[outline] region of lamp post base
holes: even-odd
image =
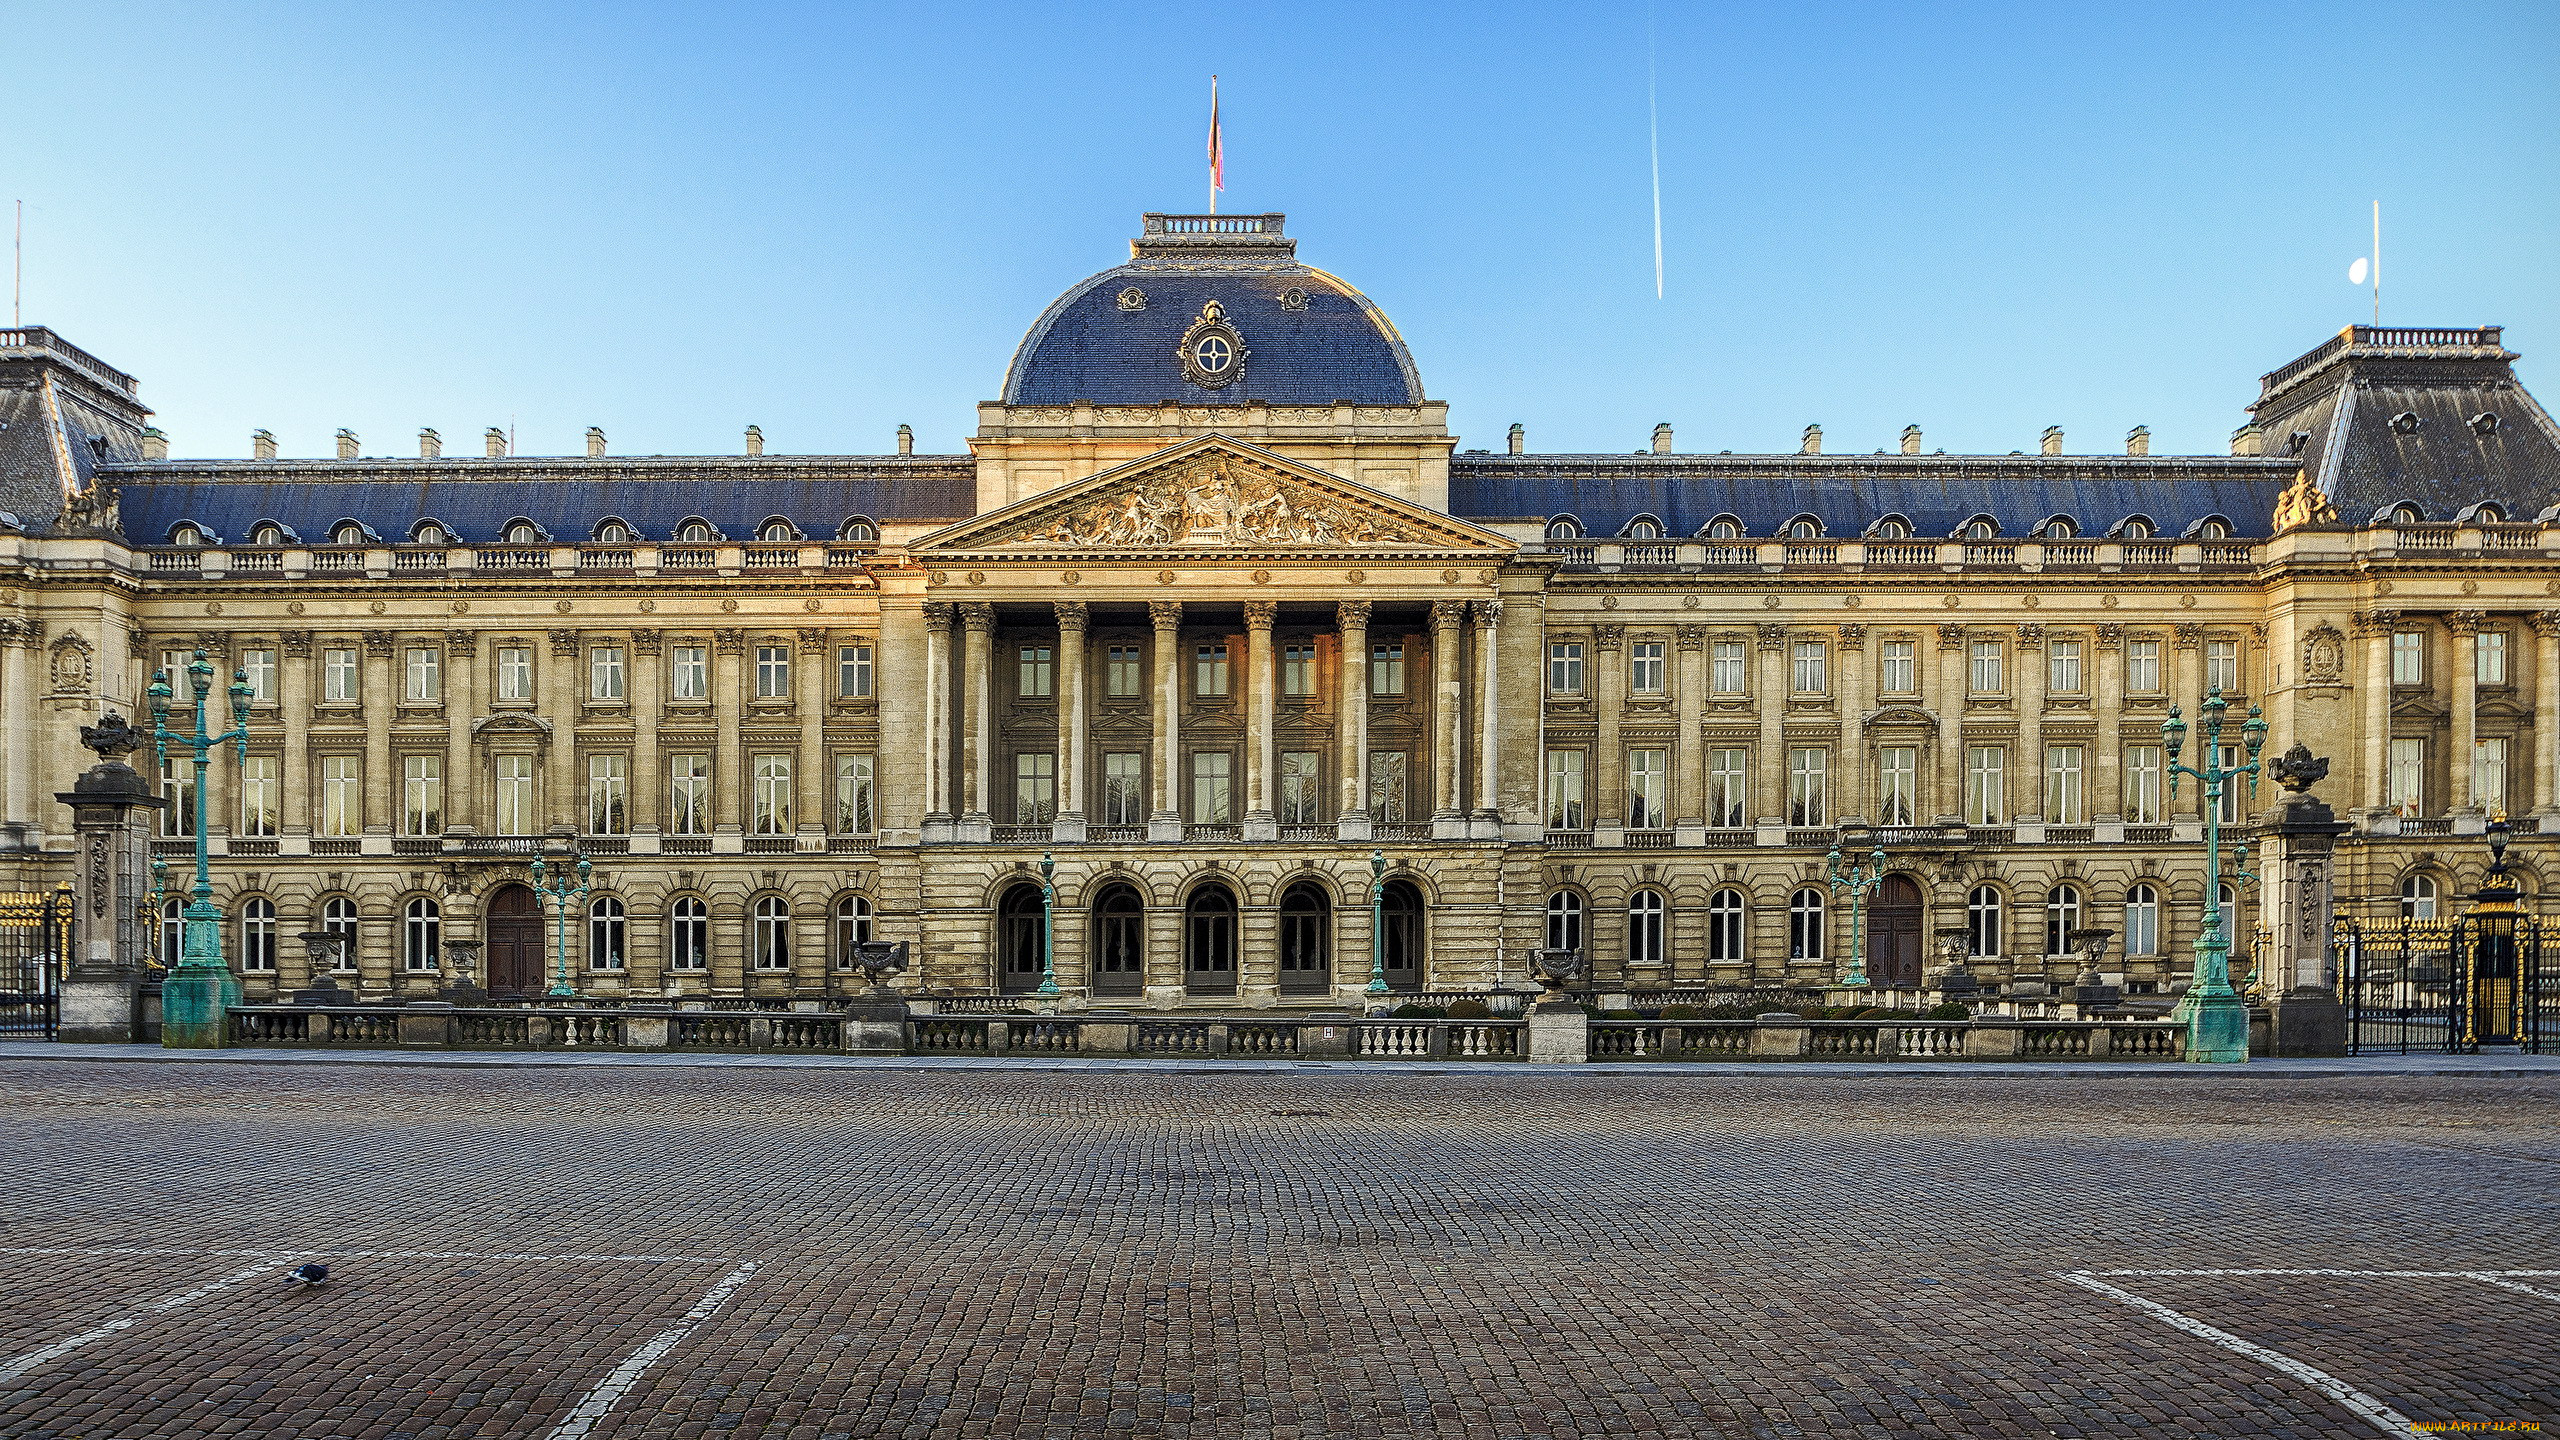
[[[161,1044],[166,1048],[227,1048],[230,1044],[227,1019],[229,1010],[243,1003],[241,982],[225,967],[198,967],[183,965],[169,973],[162,986]]]
[[[2198,1063],[2244,1063],[2249,1059],[2250,1014],[2246,1003],[2226,989],[2220,994],[2199,995],[2191,991],[2178,1008],[2188,1028],[2183,1060]]]

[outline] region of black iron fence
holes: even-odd
[[[2333,937],[2350,1054],[2477,1053],[2484,1047],[2514,1046],[2531,1053],[2560,1052],[2560,951],[2560,923],[2528,914],[2474,914],[2446,920],[2406,920],[2374,926],[2341,919]]]
[[[60,991],[70,953],[71,895],[67,888],[49,892],[0,893],[0,1036],[53,1038],[59,1023]]]

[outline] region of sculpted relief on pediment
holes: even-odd
[[[1443,541],[1394,516],[1223,456],[1142,478],[1129,488],[1081,503],[1062,514],[1043,519],[1014,540],[1109,548],[1217,547],[1241,545],[1307,545],[1435,544]]]

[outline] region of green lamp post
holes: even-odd
[[[1843,852],[1835,842],[1827,857],[1826,882],[1833,891],[1847,894],[1851,905],[1852,936],[1847,970],[1840,983],[1846,988],[1865,988],[1871,983],[1867,974],[1863,935],[1863,902],[1866,894],[1881,884],[1885,876],[1887,860],[1882,844],[1878,843],[1869,856],[1861,860],[1844,862]]]
[[[1042,910],[1041,951],[1041,980],[1033,993],[1045,1000],[1054,1001],[1061,993],[1055,977],[1053,937],[1054,925],[1054,872],[1056,867],[1053,852],[1044,852],[1040,865]]]
[[[242,991],[222,952],[222,917],[211,901],[206,784],[212,751],[227,743],[236,743],[238,760],[247,759],[247,723],[252,694],[245,672],[238,672],[228,691],[233,728],[219,735],[208,733],[209,701],[215,670],[201,649],[186,667],[193,732],[171,730],[167,722],[173,699],[172,679],[166,670],[158,672],[148,690],[156,758],[165,771],[172,741],[191,752],[194,771],[191,824],[196,873],[183,918],[181,958],[163,984],[163,1045],[172,1048],[213,1048],[228,1045],[227,1011],[241,1003]]]
[[[1372,926],[1372,975],[1365,993],[1379,997],[1391,992],[1386,979],[1383,912],[1383,879],[1386,863],[1382,850],[1374,849],[1370,861],[1373,879],[1371,891]]]
[[[2224,934],[2220,901],[2222,860],[2219,812],[2226,782],[2247,776],[2252,800],[2268,727],[2254,706],[2241,726],[2247,760],[2228,768],[2218,763],[2226,702],[2216,686],[2204,699],[2199,767],[2179,762],[2188,726],[2174,705],[2162,730],[2173,798],[2181,775],[2195,777],[2203,786],[2206,861],[2203,928],[2195,945],[2196,958],[2190,985],[2172,1015],[2187,1026],[2185,1060],[2206,1063],[2239,1063],[2248,1060],[2249,1020],[2247,1008],[2229,983],[2229,937]]]
[[[555,980],[546,993],[552,998],[575,998],[577,991],[569,980],[567,950],[567,923],[571,907],[586,898],[592,868],[590,859],[580,856],[576,859],[573,876],[565,871],[547,882],[545,862],[537,856],[532,866],[533,890],[555,906]]]

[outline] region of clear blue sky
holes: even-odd
[[[2384,203],[2385,323],[2504,326],[2547,406],[2560,403],[2560,9],[2550,2],[2290,5],[1687,5],[1661,0],[1656,14],[1668,296],[1652,294],[1644,4],[1267,5],[517,4],[22,5],[6,21],[11,97],[0,196],[29,202],[25,315],[139,375],[179,456],[244,455],[252,428],[273,428],[288,455],[323,455],[344,425],[374,454],[409,454],[422,424],[463,453],[513,418],[523,453],[574,453],[592,423],[623,453],[734,452],[749,421],[780,451],[879,452],[904,420],[927,450],[957,450],[1024,328],[1060,289],[1121,259],[1142,210],[1200,208],[1207,75],[1224,75],[1231,210],[1287,210],[1304,258],[1365,288],[1396,320],[1468,445],[1496,448],[1515,419],[1540,450],[1635,450],[1666,419],[1686,450],[1791,450],[1805,422],[1824,423],[1832,450],[1874,450],[1916,420],[1933,448],[2007,453],[2062,423],[2073,450],[2110,451],[2140,422],[2165,450],[2221,452],[2263,373],[2368,313],[2345,268],[2366,250],[2369,202]]]

